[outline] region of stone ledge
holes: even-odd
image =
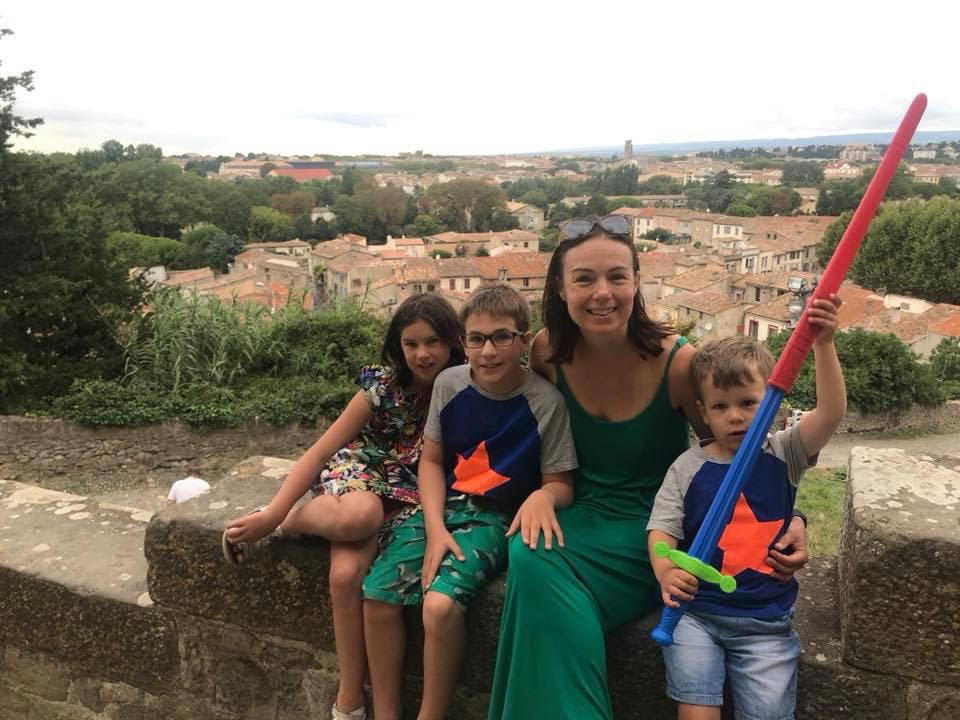
[[[162,691],[174,686],[178,671],[176,627],[168,613],[158,608],[145,608],[95,594],[84,595],[60,585],[0,566],[0,641],[19,648],[60,658],[89,674],[125,682],[144,689]],[[12,672],[8,660],[4,675]]]
[[[149,561],[150,587],[158,607],[144,607],[118,599],[92,581],[59,582],[32,572],[0,566],[0,620],[0,720],[39,717],[76,720],[112,718],[216,720],[235,718],[294,720],[326,714],[336,682],[326,582],[327,552],[322,541],[277,543],[238,570],[223,563],[218,540],[224,521],[271,498],[290,462],[259,457],[246,460],[206,495],[157,514],[147,529],[145,550]],[[954,720],[960,709],[960,688],[861,669],[844,662],[839,619],[841,605],[833,562],[813,561],[802,574],[796,626],[805,650],[800,662],[798,720]],[[648,639],[652,616],[618,629],[607,639],[610,688],[617,720],[646,720],[675,717],[672,703],[665,698],[661,655]],[[495,655],[503,593],[502,577],[486,587],[468,611],[468,653],[450,716],[465,720],[484,719]],[[405,616],[409,639],[406,692],[408,712],[415,711],[419,693],[422,629],[417,608],[409,608]],[[118,555],[139,548],[140,536],[130,533],[113,538]]]
[[[903,450],[852,448],[840,551],[840,606],[842,610],[843,654],[846,663],[881,673],[904,676],[920,682],[960,686],[960,528],[957,518],[960,505],[960,459],[908,455]]]
[[[166,612],[152,607],[146,595],[145,564],[141,549],[146,517],[132,519],[129,508],[106,510],[86,498],[2,480],[0,494],[0,641],[34,653],[46,653],[103,676],[148,688],[170,688],[176,672],[176,630]],[[10,657],[18,667],[27,660],[10,654],[5,673],[11,673]],[[44,677],[43,665],[35,665],[36,677]]]
[[[156,515],[148,528],[146,542],[151,596],[161,605],[257,631],[308,642],[327,652],[334,651],[326,585],[327,551],[323,541],[277,543],[239,568],[228,567],[220,557],[219,540],[225,520],[267,502],[281,482],[282,461],[254,457],[243,462],[208,495]],[[799,718],[907,719],[907,695],[912,686],[905,680],[858,670],[842,663],[838,608],[835,589],[836,569],[831,561],[817,561],[802,573],[796,625],[805,648],[800,667]],[[662,659],[647,634],[657,618],[650,616],[621,628],[608,638],[608,660],[611,694],[617,720],[647,720],[651,717],[673,717],[673,704],[665,697]],[[469,649],[451,715],[468,720],[485,717],[485,706],[492,680],[503,595],[502,577],[485,587],[471,607],[467,617]],[[407,675],[407,709],[415,711],[422,657],[422,628],[418,608],[408,608],[405,615],[408,632]]]

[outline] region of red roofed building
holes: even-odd
[[[284,176],[293,178],[296,182],[305,182],[311,180],[328,180],[332,177],[332,173],[329,169],[323,168],[285,168],[280,167],[272,169],[269,173],[270,176]]]

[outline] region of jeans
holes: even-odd
[[[737,720],[793,720],[796,701],[797,663],[801,651],[799,640],[791,625],[792,609],[787,615],[772,619],[712,615],[687,612],[676,627],[672,645],[663,649],[666,668],[668,697],[685,704],[719,706],[723,705],[723,688],[725,675],[729,675]]]

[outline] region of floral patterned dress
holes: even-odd
[[[396,383],[393,371],[385,367],[372,365],[361,368],[358,383],[374,414],[354,440],[331,457],[312,486],[314,494],[340,495],[354,491],[368,491],[394,502],[387,503],[384,530],[389,530],[414,511],[419,503],[416,475],[422,444],[422,435],[430,399],[430,392],[408,394]]]

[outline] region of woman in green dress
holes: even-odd
[[[575,473],[575,504],[557,513],[564,546],[549,551],[525,546],[520,535],[512,539],[498,654],[488,720],[565,720],[607,720],[613,717],[606,682],[605,633],[656,608],[659,601],[657,586],[646,551],[646,526],[653,501],[667,468],[688,445],[688,421],[701,436],[705,432],[687,370],[695,349],[670,328],[647,317],[639,291],[638,259],[629,235],[629,219],[612,214],[600,220],[572,220],[562,227],[562,237],[549,266],[543,301],[545,329],[536,336],[531,353],[531,366],[555,383],[568,404],[580,467]],[[796,518],[781,542],[796,547],[791,555],[770,551],[776,577],[788,577],[806,562],[802,521]]]

